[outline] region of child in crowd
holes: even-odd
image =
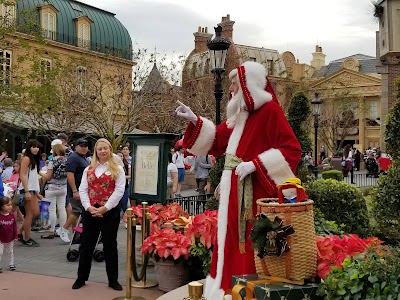
[[[8,252],[9,256],[9,270],[13,271],[17,270],[14,264],[14,255],[13,250],[14,240],[18,240],[17,232],[17,228],[16,219],[12,211],[12,202],[10,198],[3,196],[0,199],[0,264],[3,252]],[[2,269],[0,266],[0,273],[2,273]]]

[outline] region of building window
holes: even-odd
[[[81,22],[78,27],[78,46],[81,47],[86,48],[90,48],[90,28],[88,24],[84,23],[82,24]]]
[[[54,14],[45,12],[47,13],[43,13],[43,36],[48,39],[55,40],[56,27],[56,19]]]
[[[51,60],[42,58],[40,62],[40,74],[42,79],[45,80],[47,79],[47,75],[49,71],[50,73],[51,67]]]
[[[4,4],[0,4],[1,14],[1,26],[3,27],[7,27],[12,26],[15,22],[15,5],[11,4],[7,4],[3,3]]]
[[[77,79],[77,90],[79,94],[84,95],[86,94],[86,87],[87,73],[87,69],[84,67],[81,66],[77,67],[76,75]]]
[[[273,75],[273,60],[267,60],[267,67],[268,75]]]
[[[370,101],[370,119],[372,120],[376,120],[377,116],[377,101]]]
[[[11,81],[11,68],[12,56],[12,52],[8,50],[0,50],[0,65],[1,69],[0,78],[0,84],[2,85],[1,89],[8,88],[9,88]]]

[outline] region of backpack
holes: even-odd
[[[58,159],[54,160],[53,158],[53,178],[58,179],[62,179],[67,177],[66,166],[66,159],[62,158],[63,159]]]

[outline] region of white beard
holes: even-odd
[[[232,128],[234,127],[236,123],[236,119],[240,112],[246,108],[245,103],[243,95],[241,91],[240,90],[237,94],[230,99],[227,105],[227,122],[228,128]]]

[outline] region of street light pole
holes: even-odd
[[[316,179],[318,179],[318,133],[319,121],[320,109],[322,102],[322,101],[319,97],[319,93],[315,93],[315,97],[314,98],[311,102],[313,110],[314,122],[314,130],[315,128],[314,135],[314,139],[315,143],[314,148],[314,166],[313,171],[315,175]]]
[[[215,37],[206,44],[209,50],[210,56],[211,68],[211,72],[214,74],[215,86],[214,92],[216,104],[216,123],[217,125],[221,123],[220,110],[220,105],[223,95],[222,80],[222,76],[225,71],[224,66],[229,46],[230,46],[230,41],[226,40],[221,36],[222,30],[222,26],[218,26],[214,28],[215,30]]]
[[[216,125],[220,124],[221,122],[220,112],[221,110],[220,106],[222,99],[223,95],[222,80],[222,74],[223,74],[225,70],[223,69],[216,69],[212,70],[213,75],[214,73],[215,87],[214,92],[216,104]]]
[[[314,130],[315,128],[314,135],[315,146],[314,149],[315,153],[314,154],[314,171],[313,169],[316,178],[318,179],[318,148],[317,144],[318,136],[318,120],[319,116],[318,114],[314,114]]]

